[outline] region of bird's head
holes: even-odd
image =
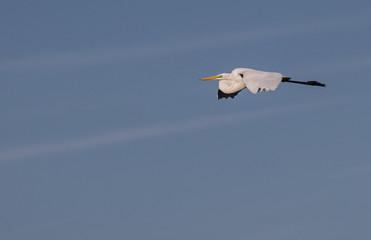
[[[221,73],[221,74],[214,76],[203,78],[199,80],[226,80],[227,77],[227,73]]]
[[[210,77],[208,77],[200,79],[201,80],[231,80],[242,79],[243,76],[242,75],[237,73],[236,71],[232,71],[231,73],[222,73],[218,75]]]

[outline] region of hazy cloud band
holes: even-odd
[[[256,120],[289,112],[307,110],[311,108],[315,108],[327,106],[345,101],[342,99],[331,99],[324,102],[315,102],[298,104],[272,109],[266,109],[257,111],[215,116],[201,117],[191,118],[187,120],[173,123],[160,124],[141,126],[128,129],[119,130],[114,132],[101,135],[95,135],[88,137],[62,142],[49,144],[44,144],[21,148],[0,151],[0,162],[28,158],[42,155],[59,153],[87,149],[95,147],[104,146],[111,144],[118,143],[122,144],[135,141],[154,138],[171,135],[223,126]]]
[[[0,71],[46,70],[51,69],[78,67],[93,65],[116,61],[121,61],[158,56],[198,51],[205,49],[219,47],[226,45],[236,44],[280,37],[286,37],[301,34],[310,34],[324,32],[335,31],[341,29],[349,29],[371,25],[371,18],[367,15],[361,15],[359,16],[351,16],[315,22],[298,24],[283,25],[247,31],[237,32],[233,32],[219,35],[207,36],[200,36],[196,38],[181,40],[173,42],[153,43],[137,46],[123,46],[95,49],[91,50],[37,55],[16,59],[7,60],[0,62]]]

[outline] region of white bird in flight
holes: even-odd
[[[210,77],[199,79],[202,80],[219,80],[218,99],[225,98],[234,98],[242,89],[247,88],[253,93],[255,94],[262,91],[274,91],[278,86],[282,82],[286,82],[325,87],[325,84],[320,83],[316,81],[301,82],[297,81],[291,81],[289,77],[284,77],[281,73],[261,71],[247,68],[236,68],[230,73],[222,73],[218,75]]]

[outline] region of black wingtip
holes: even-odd
[[[217,96],[218,100],[224,98],[229,99],[227,98],[231,98],[233,99],[241,90],[234,93],[228,94],[227,94],[223,92],[219,89],[218,90],[218,94]]]

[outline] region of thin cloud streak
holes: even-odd
[[[341,73],[349,71],[355,71],[371,67],[371,56],[353,56],[351,57],[337,59],[330,61],[329,60],[318,63],[310,64],[309,66],[296,68],[290,71],[291,74],[303,76],[311,76],[313,75],[318,76],[319,72],[322,75],[327,75],[337,73]]]
[[[293,24],[260,29],[256,30],[236,32],[219,36],[216,35],[212,37],[206,36],[174,42],[154,43],[138,46],[118,47],[104,48],[86,51],[55,54],[51,54],[37,55],[23,58],[4,61],[0,62],[0,71],[14,71],[37,70],[43,70],[63,68],[73,68],[101,64],[109,62],[131,60],[159,56],[184,53],[197,51],[229,45],[250,42],[280,37],[286,37],[301,34],[311,34],[353,28],[367,26],[371,24],[371,18],[367,15],[351,16],[309,23],[299,24]]]
[[[294,111],[300,111],[306,109],[322,107],[345,101],[342,99],[333,99],[326,102],[315,102],[292,105],[280,108],[260,110],[253,112],[247,112],[225,115],[192,118],[185,121],[163,124],[150,125],[121,130],[106,134],[92,136],[84,138],[51,144],[44,144],[22,148],[0,151],[0,162],[5,162],[13,160],[29,158],[37,156],[67,152],[105,146],[108,145],[118,143],[122,144],[142,140],[167,136],[193,131],[202,130],[250,121],[251,121]]]

